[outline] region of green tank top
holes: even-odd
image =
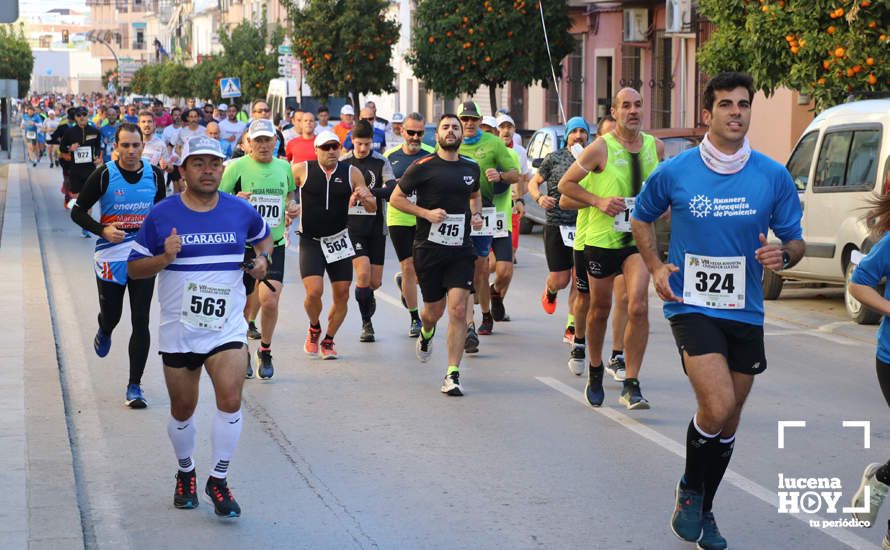
[[[658,164],[658,157],[654,137],[643,132],[642,137],[643,142],[641,150],[635,156],[627,151],[611,133],[602,136],[607,146],[607,162],[603,172],[587,174],[591,179],[591,193],[601,197],[636,197],[645,180]],[[596,208],[587,208],[584,245],[610,249],[618,249],[635,245],[631,233],[614,231],[615,219]],[[633,156],[638,158],[639,174],[638,181],[634,182]]]
[[[510,213],[512,212],[511,193],[509,188],[504,192],[494,196],[492,184],[485,175],[485,171],[490,168],[494,168],[503,172],[518,169],[518,162],[511,154],[511,149],[506,147],[500,139],[491,134],[483,132],[479,140],[473,144],[461,143],[459,150],[460,154],[477,162],[480,168],[480,189],[483,200],[483,204],[487,206],[491,205],[496,207],[499,212],[507,213],[507,227],[509,227]]]
[[[577,211],[575,236],[573,244],[573,250],[580,251],[584,250],[586,235],[586,230],[588,219],[588,213],[593,207],[582,208]],[[589,173],[579,181],[579,185],[588,192],[592,192],[593,186],[593,182],[592,173]]]

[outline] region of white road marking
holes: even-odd
[[[405,308],[402,304],[400,299],[392,296],[378,289],[374,293],[375,297],[396,307],[401,310],[405,310]]]
[[[628,415],[606,407],[590,408],[583,393],[551,377],[536,377],[537,380],[596,412],[612,420],[640,436],[685,460],[685,446],[661,434],[655,430],[639,422]],[[771,506],[774,510],[778,510],[778,497],[776,493],[758,484],[752,480],[728,468],[724,480]],[[819,531],[852,549],[872,549],[876,547],[873,543],[847,530],[831,528]],[[808,525],[810,520],[817,520],[820,524],[825,517],[815,514],[803,514],[799,513],[789,515]]]

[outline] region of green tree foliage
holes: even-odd
[[[189,76],[190,70],[182,65],[177,63],[163,63],[158,79],[159,87],[157,92],[170,97],[184,97],[193,95],[189,83]]]
[[[890,1],[878,0],[699,0],[700,10],[716,25],[716,30],[700,50],[698,61],[709,75],[728,70],[742,70],[754,76],[756,86],[767,94],[782,86],[810,94],[819,110],[841,103],[850,94],[865,96],[890,90]]]
[[[393,92],[395,76],[391,63],[393,45],[398,39],[400,25],[396,22],[386,18],[386,12],[390,4],[388,0],[309,0],[301,11],[292,2],[289,8],[289,17],[293,27],[294,55],[301,59],[308,84],[316,97],[350,96],[354,105],[359,105],[360,94]]]
[[[23,25],[21,24],[17,27],[10,25],[0,25],[0,79],[18,79],[18,89],[20,97],[26,97],[29,91],[31,76],[34,65],[34,59],[31,48],[24,35]]]
[[[416,75],[432,90],[446,97],[453,97],[463,93],[472,94],[482,85],[488,85],[492,112],[497,109],[495,88],[512,81],[527,87],[538,80],[547,83],[551,80],[551,66],[544,40],[539,2],[532,0],[484,0],[480,3],[461,0],[418,0],[410,52],[406,58]],[[556,74],[560,74],[560,61],[574,50],[575,43],[568,31],[570,22],[565,0],[541,0],[543,7],[551,54]]]
[[[130,87],[131,91],[138,94],[148,94],[159,93],[160,87],[160,76],[166,64],[145,64],[135,71],[131,80]],[[107,86],[107,77],[103,74],[103,85]],[[110,73],[116,72],[113,68]]]

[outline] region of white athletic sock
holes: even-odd
[[[240,436],[242,425],[242,416],[240,410],[233,413],[228,413],[217,410],[213,421],[212,440],[213,468],[210,475],[217,478],[225,479],[227,475],[229,464]]]
[[[175,452],[179,465],[179,470],[185,472],[193,471],[195,468],[193,459],[193,455],[195,447],[196,427],[194,414],[192,417],[184,421],[180,421],[171,416],[167,427],[167,431]]]

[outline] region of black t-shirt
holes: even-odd
[[[78,125],[74,125],[65,130],[60,140],[60,151],[70,156],[71,160],[64,161],[63,166],[70,169],[71,175],[75,176],[79,179],[84,180],[94,171],[95,167],[93,160],[97,158],[101,158],[102,153],[102,149],[99,131],[95,127],[88,125],[81,127]],[[74,153],[68,150],[73,143],[77,143],[82,147],[89,147],[91,150],[90,160],[86,162],[76,162],[74,158]]]
[[[365,179],[365,183],[376,199],[377,209],[375,215],[357,214],[350,214],[348,224],[350,235],[360,237],[368,236],[374,233],[384,234],[385,222],[385,204],[395,184],[395,177],[389,162],[385,157],[376,151],[372,151],[370,155],[361,159],[355,158],[354,151],[351,151],[340,160],[359,169]]]
[[[417,193],[417,206],[431,210],[439,208],[443,209],[449,214],[464,214],[463,247],[470,247],[470,207],[469,200],[472,193],[480,190],[480,172],[479,165],[468,158],[460,157],[455,161],[447,161],[436,155],[431,155],[413,163],[405,172],[399,181],[399,187],[406,196]],[[417,227],[415,235],[415,245],[426,247],[441,247],[441,244],[430,242],[428,238],[431,224],[421,217],[417,217]]]

